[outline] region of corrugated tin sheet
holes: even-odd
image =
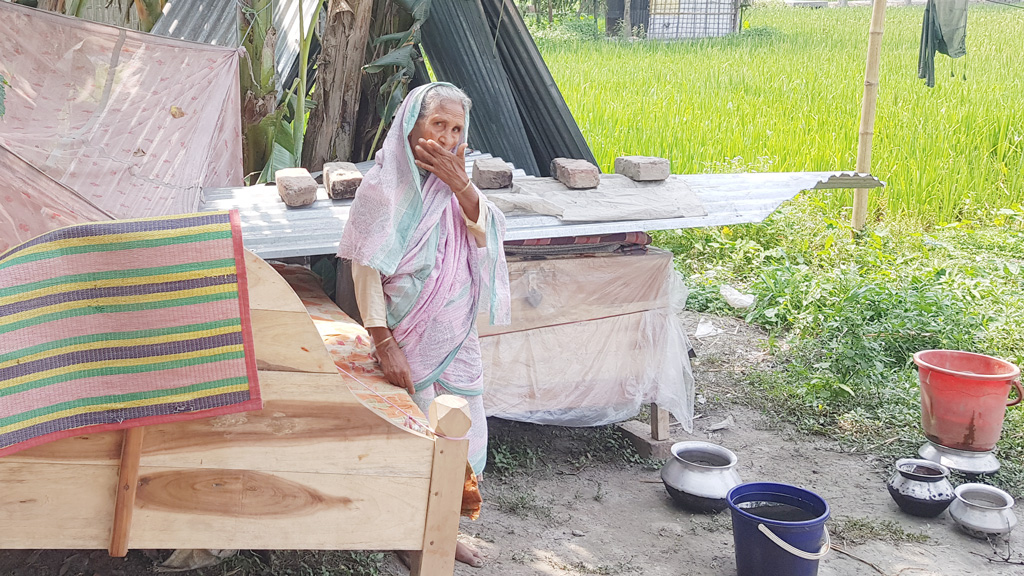
[[[493,41],[488,24],[479,0],[432,0],[429,17],[422,28],[422,42],[437,78],[461,87],[474,102],[469,125],[469,141],[471,146],[487,150],[508,160],[531,175],[541,175],[506,73],[501,62],[493,50]]]
[[[559,157],[583,159],[598,165],[589,147],[517,9],[511,0],[480,0],[487,16],[493,44],[507,75],[541,175],[548,175],[551,161]]]
[[[707,216],[656,220],[589,223],[562,223],[557,217],[533,215],[508,215],[506,240],[514,240],[714,226],[761,222],[783,203],[803,190],[846,188],[876,188],[884,184],[872,176],[838,172],[679,175],[696,193],[707,212]],[[239,209],[245,246],[263,258],[274,258],[334,254],[349,214],[350,200],[329,200],[321,189],[319,201],[308,207],[289,209],[281,201],[274,186],[206,190],[205,210]],[[358,167],[365,171],[371,164],[363,163]],[[467,157],[467,165],[474,158]]]
[[[153,28],[152,33],[175,38],[222,46],[235,47],[239,45],[237,5],[236,0],[168,0],[161,17]],[[273,23],[279,33],[275,53],[276,68],[278,75],[278,89],[282,90],[282,83],[291,75],[300,51],[299,0],[273,1]],[[319,0],[302,0],[304,14],[307,24],[314,21]]]

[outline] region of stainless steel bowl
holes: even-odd
[[[1001,536],[1008,535],[1017,524],[1017,518],[1013,510],[1014,500],[1007,492],[991,486],[975,483],[968,483],[959,486],[954,490],[956,498],[948,508],[949,514],[956,524],[967,534],[977,538],[985,538],[992,535]]]
[[[675,443],[671,449],[673,456],[661,470],[662,479],[667,491],[676,503],[689,510],[702,513],[718,513],[728,506],[726,497],[730,489],[742,482],[735,468],[738,460],[735,454],[726,448],[707,442],[690,441]]]

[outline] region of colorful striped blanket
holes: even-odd
[[[258,409],[262,407],[257,378],[246,286],[244,259],[237,214],[225,212],[84,224],[54,230],[0,254],[0,456],[53,440],[88,433]]]

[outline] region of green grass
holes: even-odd
[[[961,349],[999,356],[1024,365],[1024,63],[1024,21],[1013,8],[971,5],[967,57],[956,62],[957,78],[950,77],[951,62],[941,55],[937,61],[937,87],[928,90],[915,75],[922,9],[892,8],[887,13],[872,173],[889,183],[885,190],[872,192],[872,215],[867,232],[854,239],[848,223],[852,191],[813,192],[787,203],[764,224],[657,232],[655,242],[673,251],[690,287],[689,309],[739,315],[768,329],[775,368],[754,375],[749,383],[762,392],[752,395],[773,420],[793,421],[800,429],[837,438],[848,448],[893,457],[912,455],[923,441],[917,378],[910,356],[927,347]],[[743,35],[720,39],[669,43],[584,40],[578,23],[547,31],[537,43],[602,168],[609,170],[615,157],[629,153],[669,157],[676,173],[853,169],[855,161],[869,17],[868,8],[794,10],[774,4],[748,11],[751,27]],[[1019,496],[1024,495],[1024,407],[1010,408],[998,450],[1003,469],[988,480]],[[755,308],[742,313],[729,309],[717,292],[726,283],[757,295]]]
[[[748,10],[750,28],[739,36],[701,41],[631,43],[541,38],[537,41],[554,77],[602,168],[609,171],[616,156],[630,153],[668,157],[675,173],[703,173],[749,166],[772,171],[852,170],[855,166],[870,8],[799,10],[771,5]],[[972,4],[968,27],[968,55],[954,63],[940,54],[936,60],[937,86],[928,90],[917,77],[917,56],[922,17],[921,8],[892,8],[887,11],[872,170],[889,185],[871,198],[875,217],[909,213],[930,222],[953,222],[1024,199],[1024,76],[1019,54],[1024,53],[1024,20],[1017,9]],[[829,196],[828,207],[834,210],[851,204],[852,191]],[[952,66],[960,77],[949,77]]]

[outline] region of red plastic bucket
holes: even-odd
[[[983,452],[992,450],[1000,437],[1006,408],[1021,402],[1022,394],[1019,368],[1011,363],[985,355],[959,351],[929,350],[916,353],[913,358],[918,367],[921,392],[922,424],[926,437],[934,443],[959,450]],[[1011,386],[1017,389],[1017,399],[1007,402]]]

